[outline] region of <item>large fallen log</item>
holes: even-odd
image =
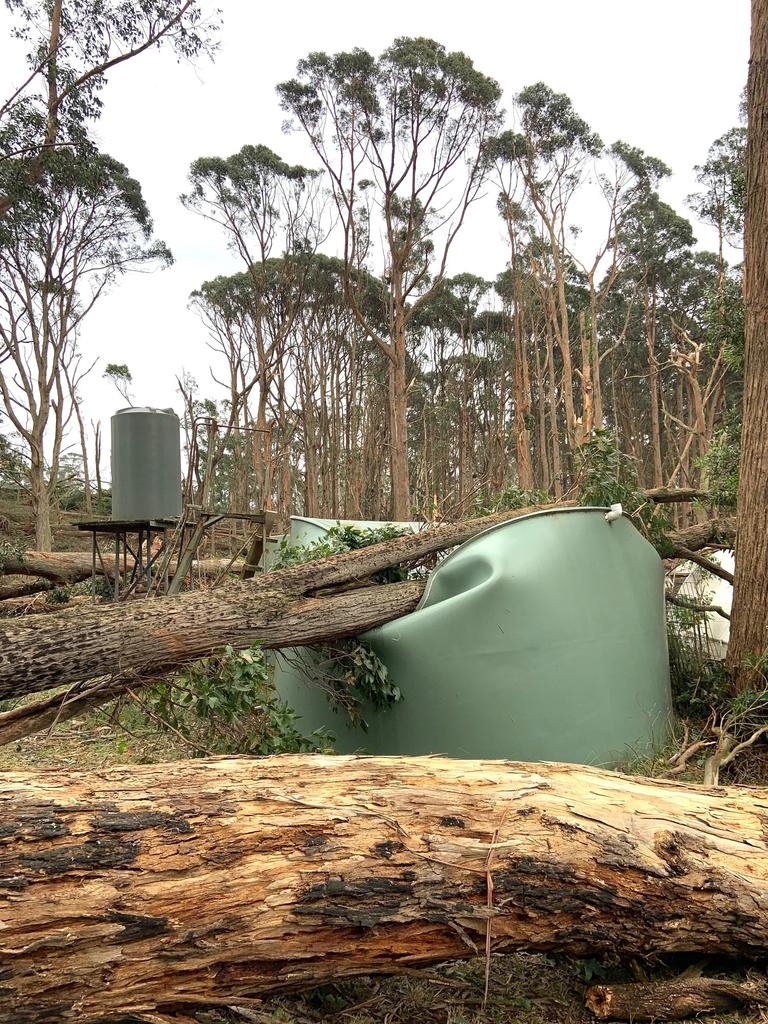
[[[266,647],[302,646],[359,633],[414,610],[422,593],[424,583],[417,581],[368,587],[315,598],[316,591],[365,581],[373,574],[394,564],[411,562],[466,541],[488,527],[552,506],[538,506],[428,529],[347,553],[301,564],[242,582],[225,584],[213,590],[189,592],[177,596],[61,612],[32,620],[11,619],[0,622],[0,700],[132,669],[146,676],[199,659],[230,644],[240,648],[259,640]]]
[[[492,951],[547,950],[577,955],[641,956],[674,952],[764,957],[768,952],[768,790],[692,788],[565,765],[389,758],[296,756],[256,759],[220,759],[80,772],[45,771],[0,773],[0,1024],[150,1020],[195,1006],[247,1005],[267,993]]]

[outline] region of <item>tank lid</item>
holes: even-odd
[[[171,408],[141,407],[128,407],[117,410],[114,414],[115,416],[133,413],[149,414],[170,415],[178,417],[175,411]]]

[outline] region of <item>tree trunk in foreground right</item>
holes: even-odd
[[[738,505],[739,536],[736,553],[735,584],[728,656],[728,664],[734,674],[734,689],[743,689],[753,683],[753,674],[745,663],[747,659],[763,656],[768,648],[768,400],[768,202],[768,1],[752,0],[751,56],[748,83],[747,204],[745,228],[745,296],[746,302],[744,391]]]
[[[283,756],[268,758],[226,758],[81,771],[0,772],[0,1024],[93,1024],[187,1012],[194,1007],[249,1006],[265,994],[486,953],[523,950],[631,957],[675,953],[768,957],[768,790],[690,787],[566,765],[418,758]]]

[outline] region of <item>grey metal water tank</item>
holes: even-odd
[[[127,408],[118,411],[111,419],[112,520],[129,520],[172,519],[180,516],[182,507],[180,442],[180,424],[177,415],[171,409]]]

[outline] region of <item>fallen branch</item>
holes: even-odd
[[[765,1005],[768,1001],[765,990],[752,985],[714,978],[694,977],[654,982],[613,985],[599,985],[591,987],[586,994],[586,1007],[600,1020],[646,1021],[678,1020],[704,1013],[726,1012],[740,1009],[751,1004]]]
[[[667,590],[665,593],[665,600],[669,604],[686,609],[706,613],[715,613],[728,620],[732,617],[722,607],[715,605],[708,605],[702,604],[674,595]]]
[[[360,974],[382,973],[481,954],[488,939],[491,952],[523,950],[628,958],[684,952],[760,958],[768,955],[768,848],[765,843],[767,790],[738,788],[713,790],[565,765],[418,758],[288,757],[214,759],[80,771],[0,772],[0,908],[3,968],[0,1024],[87,1024],[188,1014],[196,1007],[255,1006],[266,993],[312,986]]]
[[[59,692],[41,699],[20,705],[10,710],[0,713],[0,746],[15,742],[25,737],[48,729],[94,710],[138,685],[146,685],[152,679],[138,679],[130,674],[124,677],[111,678],[93,683],[75,684],[63,693]]]
[[[707,501],[710,496],[708,492],[695,488],[686,488],[659,487],[644,490],[644,496],[657,503],[685,503],[697,500]]]
[[[721,566],[704,556],[697,553],[692,550],[682,546],[677,546],[675,554],[703,568],[714,575],[728,582],[732,585],[734,581],[734,575]]]
[[[49,581],[43,580],[30,583],[11,584],[4,586],[0,586],[0,602],[8,600],[14,600],[22,598],[31,597],[50,590],[52,585]]]
[[[736,516],[729,517],[718,517],[678,530],[668,531],[667,538],[672,546],[678,548],[683,548],[690,551],[698,551],[711,545],[726,545],[732,547],[735,542],[736,532]]]
[[[29,550],[20,557],[5,557],[0,567],[0,575],[37,577],[59,586],[69,586],[90,579],[93,573],[92,556],[89,552],[70,551],[44,552]],[[226,569],[238,574],[243,564],[243,559],[207,558],[194,561],[192,568],[193,573],[205,576],[214,576]],[[97,560],[96,575],[115,579],[114,553]],[[125,563],[128,573],[133,570],[135,561],[131,555],[126,555]],[[175,561],[170,566],[171,574],[175,567]]]

